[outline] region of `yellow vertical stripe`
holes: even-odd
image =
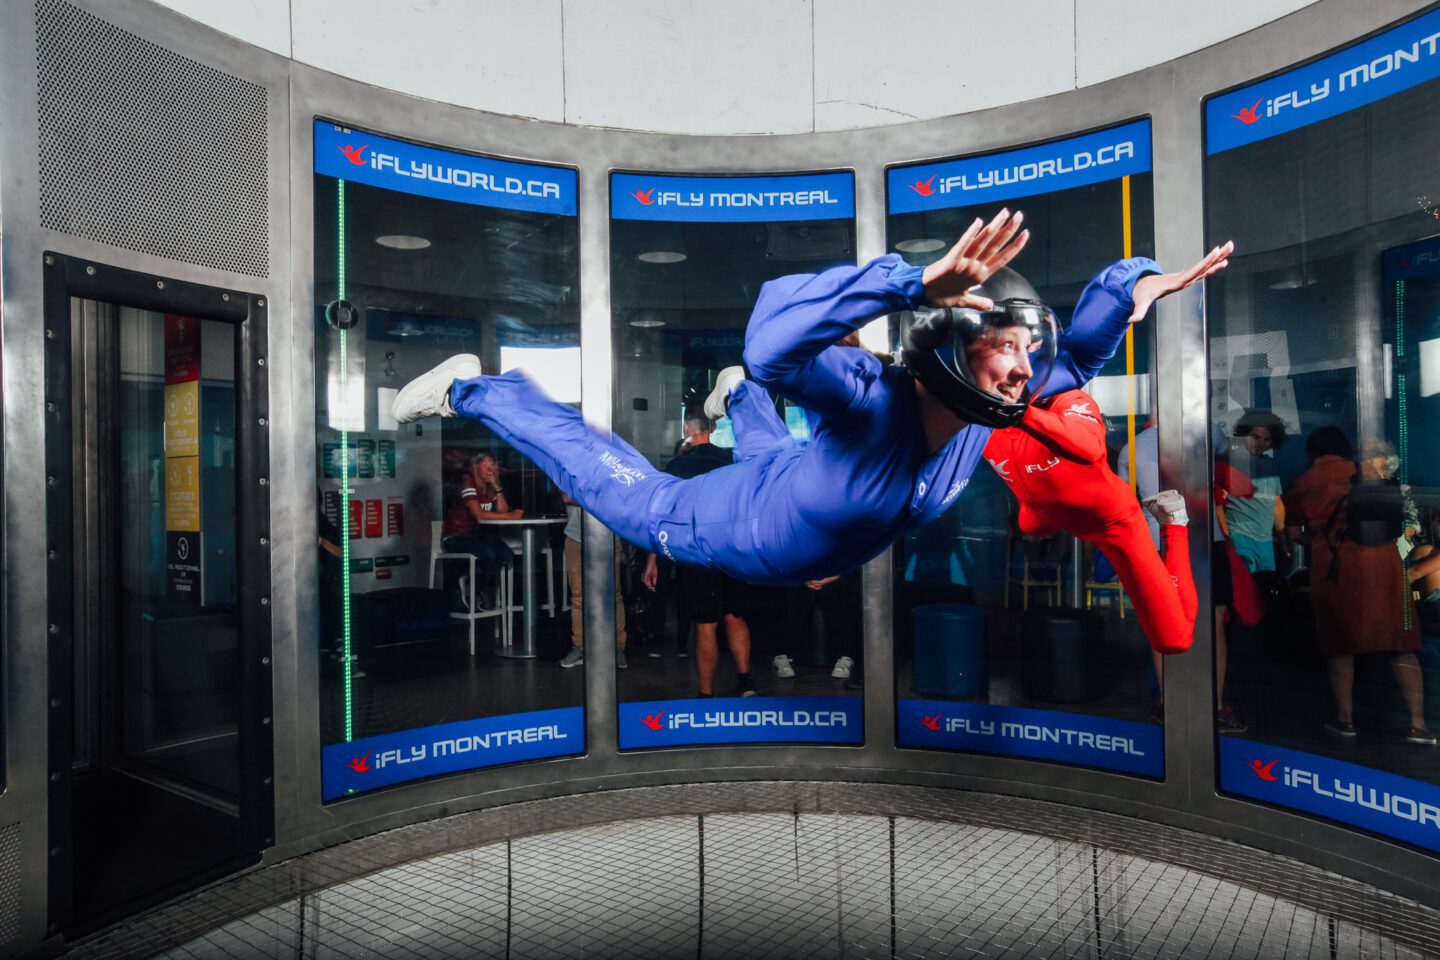
[[[1136,397],[1134,329],[1133,323],[1126,329],[1125,344],[1127,399],[1127,460],[1129,484],[1133,492],[1137,490],[1136,445]],[[1121,182],[1122,198],[1123,258],[1132,258],[1132,220],[1130,176],[1126,175]]]

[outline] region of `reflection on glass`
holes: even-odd
[[[1206,216],[1210,237],[1234,239],[1241,254],[1208,293],[1211,433],[1217,513],[1213,567],[1217,657],[1223,695],[1250,729],[1220,742],[1221,789],[1310,812],[1440,851],[1440,756],[1433,747],[1440,673],[1440,554],[1436,550],[1440,453],[1430,438],[1437,423],[1435,345],[1440,328],[1440,231],[1435,212],[1440,189],[1435,173],[1440,86],[1397,57],[1440,29],[1440,15],[1430,13],[1377,37],[1261,83],[1207,101]],[[1330,90],[1320,103],[1295,105],[1276,96],[1313,86]],[[1262,105],[1248,123],[1239,115],[1250,104]]]
[[[454,354],[474,354],[488,374],[522,367],[563,402],[579,402],[578,228],[574,171],[452,153],[316,121],[315,134],[317,493],[323,778],[325,799],[444,773],[583,751],[583,672],[541,669],[536,657],[559,657],[581,581],[563,563],[565,509],[558,492],[533,465],[479,423],[460,419],[400,425],[391,417],[394,395],[408,380]]]
[[[1130,327],[1122,347],[1083,391],[1062,392],[1026,414],[1026,427],[995,431],[984,452],[991,465],[978,469],[943,518],[906,536],[895,551],[895,639],[899,745],[1010,754],[1163,777],[1163,659],[1151,647],[1189,644],[1195,604],[1174,586],[1191,584],[1183,527],[1145,523],[1135,499],[1160,493],[1151,387],[1153,322]],[[1023,211],[1032,241],[1011,264],[1068,328],[1091,278],[1111,261],[1153,255],[1149,123],[1142,122],[1006,153],[890,169],[887,232],[890,249],[914,264],[932,264],[977,217],[989,220],[1003,207]],[[1063,507],[1083,481],[1086,507]],[[1149,593],[1138,597],[1120,583],[1121,576]],[[1101,522],[1090,498],[1117,518]]]
[[[723,404],[706,403],[724,370],[741,365],[747,323],[762,284],[782,275],[815,272],[854,261],[853,178],[848,173],[762,177],[684,177],[619,174],[612,176],[612,297],[616,379],[614,428],[654,464],[679,477],[695,477],[733,462],[736,432]],[[858,571],[833,582],[787,587],[760,586],[626,547],[630,604],[628,670],[619,677],[621,747],[769,741],[860,742],[860,587]],[[805,411],[782,403],[767,423],[801,442],[810,437]],[[822,729],[795,721],[823,708],[847,721]]]

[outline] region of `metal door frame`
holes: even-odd
[[[49,691],[48,883],[50,924],[68,932],[74,926],[71,762],[73,754],[75,607],[78,595],[76,569],[85,559],[74,555],[74,467],[80,452],[73,431],[80,411],[73,410],[72,297],[228,323],[238,328],[236,363],[236,449],[237,627],[239,701],[238,745],[241,769],[239,798],[240,854],[200,874],[147,895],[146,901],[157,902],[254,863],[273,842],[274,819],[270,589],[269,400],[267,357],[267,306],[263,297],[127,270],[47,251],[44,255],[45,437]]]

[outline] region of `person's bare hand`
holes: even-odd
[[[1218,273],[1228,265],[1228,257],[1233,251],[1235,244],[1231,241],[1215,248],[1188,270],[1169,274],[1145,276],[1135,284],[1133,293],[1134,309],[1129,319],[1130,323],[1140,322],[1154,303],[1163,297],[1182,290],[1199,281]]]
[[[655,554],[651,554],[647,559],[645,568],[642,577],[642,582],[644,586],[652,592],[656,591],[658,582],[658,567]]]
[[[925,268],[922,278],[928,301],[935,307],[963,307],[988,311],[994,305],[989,299],[970,292],[971,288],[985,281],[997,270],[1009,263],[1028,242],[1030,232],[1020,230],[1024,215],[1003,209],[986,225],[978,217],[952,248],[941,258]]]
[[[829,584],[838,580],[838,575],[826,578],[806,581],[805,586],[812,590],[819,590]]]

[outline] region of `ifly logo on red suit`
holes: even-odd
[[[638,719],[644,726],[653,731],[677,731],[733,728],[847,728],[852,717],[843,711],[781,707],[749,709],[720,707],[713,709],[702,709],[646,714]]]

